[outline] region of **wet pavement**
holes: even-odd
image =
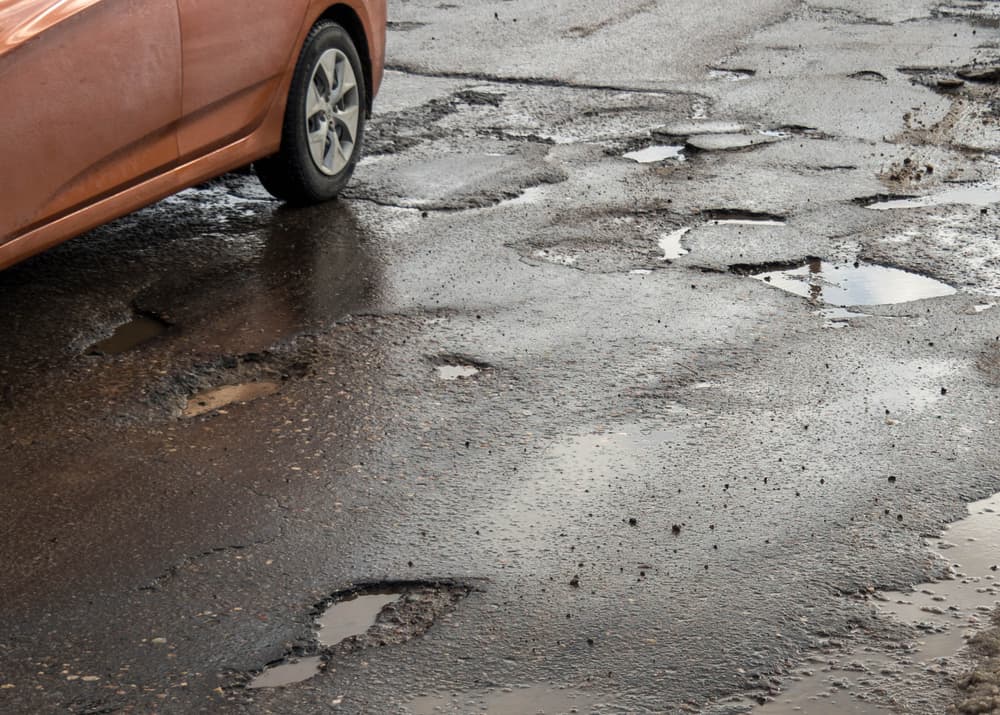
[[[995,20],[989,4],[836,0],[745,3],[504,3],[489,7],[414,0],[390,4],[389,72],[369,130],[370,148],[344,198],[327,206],[292,210],[271,200],[245,171],[187,191],[0,273],[4,344],[0,346],[1,544],[0,711],[14,713],[627,713],[945,713],[974,658],[965,636],[988,625],[995,598],[994,502],[966,505],[998,493],[996,396],[1000,388],[997,112]]]

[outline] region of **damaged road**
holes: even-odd
[[[1000,381],[1000,150],[996,3],[832,0],[730,4],[631,2],[452,4],[390,3],[390,66],[355,181],[338,203],[304,210],[279,206],[243,171],[180,194],[0,274],[4,343],[0,348],[0,531],[0,711],[14,713],[522,713],[526,712],[661,713],[990,712],[997,653],[991,621],[996,592],[985,501],[951,531],[979,541],[955,542],[941,530],[999,491],[996,402]]]

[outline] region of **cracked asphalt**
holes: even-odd
[[[781,693],[863,650],[890,664],[848,684],[821,685],[802,713],[941,713],[959,702],[961,678],[983,654],[961,651],[921,661],[922,628],[879,609],[881,594],[956,575],[925,541],[966,514],[965,504],[999,492],[997,400],[1000,383],[1000,94],[987,69],[1000,64],[1000,4],[990,1],[924,0],[472,2],[390,1],[389,70],[368,131],[368,152],[343,198],[326,206],[292,210],[271,200],[249,172],[237,172],[168,199],[0,273],[0,481],[0,712],[21,713],[772,713],[794,712]],[[362,635],[329,647],[316,640],[316,619],[332,602],[387,591],[404,594]],[[860,306],[829,312],[831,285],[872,267],[889,267]],[[320,656],[315,677],[279,688],[247,687],[266,667]],[[906,292],[914,274],[936,280],[934,298]],[[990,619],[956,609],[955,627],[986,628]],[[623,155],[668,146],[661,160],[642,164]]]

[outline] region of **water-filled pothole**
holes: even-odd
[[[446,381],[453,381],[473,377],[482,371],[478,368],[471,365],[439,365],[436,369],[439,378]]]
[[[163,321],[149,315],[136,315],[133,319],[117,327],[110,337],[96,343],[86,351],[88,355],[111,355],[120,354],[133,349],[141,344],[161,335],[168,329],[169,325]]]
[[[692,229],[688,228],[683,228],[663,235],[658,242],[658,247],[663,251],[663,255],[659,260],[666,261],[675,259],[687,254],[689,251],[682,246],[682,238]]]
[[[763,212],[757,212],[738,209],[713,209],[701,212],[704,218],[714,224],[723,225],[747,225],[770,226],[783,226],[787,224],[785,217],[775,214]]]
[[[682,163],[686,158],[683,153],[684,149],[683,145],[656,145],[623,154],[624,158],[632,160],[639,163],[655,163],[671,159]]]
[[[462,693],[445,696],[438,695],[417,697],[406,705],[407,709],[414,715],[441,715],[447,713],[488,713],[492,715],[522,715],[529,713],[563,714],[588,712],[599,703],[599,699],[585,692],[540,686],[510,688],[470,693]]]
[[[318,674],[322,668],[322,656],[296,658],[267,668],[246,686],[252,689],[284,687],[306,681]]]
[[[385,607],[400,600],[402,593],[397,592],[359,594],[331,604],[317,619],[319,627],[318,641],[322,646],[333,647],[349,638],[362,635],[374,626],[379,615]]]
[[[987,206],[1000,202],[1000,188],[990,184],[976,184],[957,187],[945,190],[940,193],[917,197],[876,197],[870,203],[866,202],[866,208],[877,210],[906,209],[951,205]]]
[[[857,699],[881,693],[882,699],[889,699],[896,691],[909,690],[912,694],[922,672],[933,671],[957,677],[968,665],[959,655],[970,635],[988,624],[1000,596],[1000,575],[997,571],[997,555],[1000,550],[1000,494],[969,505],[970,516],[947,527],[941,537],[930,542],[936,555],[950,564],[946,580],[918,585],[909,593],[876,592],[880,613],[913,626],[921,635],[914,644],[902,645],[894,653],[865,649],[844,654],[822,669],[808,668],[802,677],[773,702],[756,710],[757,715],[783,715],[798,713],[874,715],[897,711],[872,702],[863,702]]]
[[[243,404],[276,393],[279,388],[278,382],[260,381],[233,385],[228,385],[212,389],[196,394],[189,398],[181,414],[181,418],[191,418],[219,410],[224,407],[233,404]]]
[[[886,266],[856,263],[831,263],[817,258],[808,260],[805,264],[796,267],[755,273],[753,277],[781,289],[806,298],[813,302],[839,306],[896,304],[918,300],[952,295],[957,292],[953,287],[929,277]]]

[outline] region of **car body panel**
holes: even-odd
[[[0,0],[0,81],[0,97],[15,83],[30,84],[22,75],[38,71],[22,57],[38,58],[47,50],[61,27],[57,19],[79,21],[114,8],[132,8],[132,18],[141,18],[143,8],[155,6],[168,31],[162,33],[159,25],[147,46],[158,47],[176,41],[169,54],[182,66],[185,83],[168,83],[171,99],[151,113],[160,121],[164,112],[177,114],[173,122],[127,142],[110,80],[100,76],[98,85],[106,101],[94,101],[93,117],[78,126],[77,141],[89,141],[93,122],[100,122],[100,111],[109,112],[111,117],[97,134],[116,129],[119,139],[117,150],[73,173],[48,166],[48,183],[35,181],[43,169],[32,170],[30,153],[14,148],[27,123],[23,115],[41,116],[39,109],[53,109],[53,103],[27,87],[17,107],[35,103],[30,110],[0,113],[0,164],[6,168],[0,179],[0,269],[192,185],[274,153],[280,147],[285,101],[300,49],[309,30],[321,16],[357,18],[355,40],[366,66],[370,98],[378,91],[384,69],[386,0],[284,0],[268,0],[264,3],[236,2],[235,8],[247,10],[244,19],[266,8],[269,13],[280,12],[283,32],[294,26],[287,49],[272,45],[258,62],[228,75],[235,85],[213,85],[213,51],[221,54],[216,63],[224,61],[234,42],[208,37],[213,27],[222,33],[228,27],[225,0]],[[52,199],[29,220],[12,221],[8,218],[23,205],[13,198],[18,186],[25,201],[42,187],[46,186]],[[181,16],[182,8],[197,13],[210,10],[206,16]],[[209,80],[192,80],[192,72],[207,73]],[[252,29],[237,32],[261,33],[261,25],[254,20]],[[186,51],[181,32],[186,27],[190,32]],[[175,8],[169,21],[161,5]]]
[[[0,150],[5,168],[0,177],[0,238],[16,233],[116,191],[177,161],[176,124],[181,112],[181,58],[179,48],[180,31],[174,0],[79,0],[61,3],[33,0],[17,3],[22,11],[18,24],[8,26],[0,42],[0,89],[7,109],[0,124]],[[159,27],[155,35],[144,37],[151,26]]]

